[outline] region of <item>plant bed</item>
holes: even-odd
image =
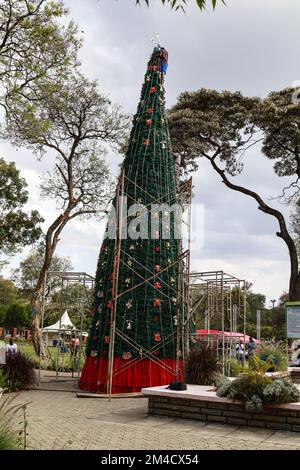
[[[214,389],[210,386],[194,385],[188,385],[186,391],[174,391],[166,388],[166,386],[147,388],[142,389],[143,395],[148,397],[148,411],[149,415],[165,416],[228,424],[233,424],[254,427],[300,432],[300,402],[285,404],[280,404],[264,407],[261,413],[246,411],[244,402],[230,399],[225,397],[218,397]]]

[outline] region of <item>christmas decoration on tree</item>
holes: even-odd
[[[80,381],[80,387],[85,390],[107,392],[110,379],[112,393],[137,392],[143,387],[167,384],[176,379],[180,379],[181,362],[177,358],[184,345],[178,343],[182,299],[178,287],[178,275],[182,262],[179,252],[181,243],[174,235],[175,217],[170,217],[170,207],[177,203],[174,158],[172,154],[164,103],[164,78],[167,68],[168,52],[158,44],[154,49],[148,64],[137,112],[134,118],[127,152],[125,157],[116,195],[113,206],[117,207],[122,185],[122,196],[126,196],[128,209],[125,215],[121,214],[122,225],[122,235],[125,227],[128,237],[121,237],[118,244],[115,238],[110,237],[111,229],[114,225],[113,212],[109,215],[106,234],[100,251],[95,282],[94,313],[87,349],[87,355]],[[145,221],[145,212],[147,217],[146,221],[147,237],[140,236],[138,224],[136,232],[131,230],[135,236],[130,236],[131,221]],[[161,235],[164,227],[169,230],[170,235],[167,239]],[[163,211],[152,206],[165,204]],[[151,229],[154,220],[156,229]],[[138,205],[131,210],[133,204]]]

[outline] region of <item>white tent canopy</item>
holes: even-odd
[[[62,332],[66,334],[71,334],[73,330],[74,332],[79,331],[72,322],[68,314],[67,310],[66,310],[61,317],[57,322],[49,326],[43,328],[42,331],[44,333],[53,333]],[[82,336],[88,336],[87,332],[82,331]]]

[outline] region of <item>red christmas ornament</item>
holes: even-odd
[[[152,114],[153,110],[153,108],[149,107],[151,108],[147,108],[146,113],[148,114]]]
[[[155,252],[158,253],[160,253],[161,249],[160,250],[160,246],[156,246],[155,248]]]
[[[144,122],[146,122],[146,125],[150,126],[152,121],[151,119],[148,119]]]
[[[149,139],[144,139],[144,145],[149,145],[150,141]]]
[[[158,356],[159,355],[159,351],[157,350],[156,350],[152,352],[153,355]]]
[[[110,340],[110,336],[104,336],[104,342],[105,344],[109,344]]]
[[[153,71],[157,71],[159,69],[157,65],[153,65],[152,68]]]
[[[150,94],[155,93],[157,89],[156,86],[152,86],[151,88],[150,86]]]
[[[160,264],[159,266],[158,264],[154,266],[154,270],[157,272],[161,271],[160,270]]]
[[[156,307],[160,307],[161,303],[161,300],[157,298],[154,300],[154,306]]]
[[[157,281],[157,282],[154,283],[154,287],[157,289],[160,289],[161,287],[161,283]]]
[[[156,315],[151,318],[155,321],[158,321],[159,319],[160,318]]]
[[[107,308],[108,308],[112,309],[113,307],[113,302],[111,301],[110,300],[107,304]]]
[[[160,333],[154,333],[154,340],[158,342],[162,340],[161,339]]]

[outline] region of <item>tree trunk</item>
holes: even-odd
[[[289,296],[289,300],[292,301],[300,301],[300,272],[296,275],[291,275],[290,281]]]
[[[31,299],[32,315],[31,330],[32,340],[35,351],[38,356],[41,356],[43,352],[42,349],[42,335],[40,327],[42,316],[42,304],[44,288],[45,280],[45,275],[43,282],[38,284],[34,291]]]
[[[42,333],[40,327],[42,316],[43,297],[46,279],[46,274],[50,267],[56,247],[58,241],[58,237],[68,220],[70,210],[69,208],[62,214],[61,214],[49,228],[46,235],[46,243],[43,267],[40,272],[37,284],[33,292],[31,300],[32,313],[31,332],[33,345],[36,353],[39,357],[43,353],[42,346]]]

